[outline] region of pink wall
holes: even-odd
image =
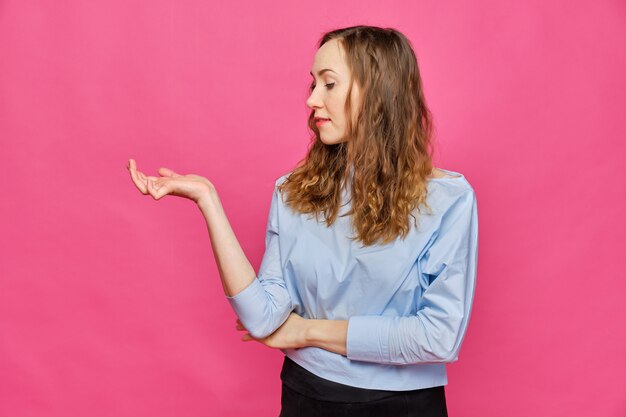
[[[414,41],[437,128],[437,166],[463,172],[477,191],[481,219],[479,273],[474,311],[459,361],[449,366],[448,404],[451,416],[626,416],[623,382],[626,374],[624,216],[625,209],[626,7],[623,1],[423,2],[333,2],[216,3],[197,1],[18,2],[7,0],[0,3],[0,164],[3,174],[0,202],[0,416],[276,416],[279,410],[281,353],[256,343],[241,343],[234,316],[223,295],[204,220],[191,201],[169,196],[157,202],[135,190],[125,167],[130,156],[150,175],[160,166],[205,176],[215,183],[236,234],[255,268],[259,266],[273,181],[303,157],[308,141],[305,103],[316,39],[326,30],[360,23],[396,27]]]

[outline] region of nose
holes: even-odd
[[[314,89],[310,94],[307,100],[306,101],[306,105],[311,109],[323,107],[321,101],[318,97]]]

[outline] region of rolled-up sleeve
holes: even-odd
[[[470,187],[446,210],[431,245],[417,262],[424,282],[428,283],[419,301],[417,314],[408,317],[380,316],[354,316],[349,319],[347,339],[347,357],[352,360],[390,364],[400,364],[451,362],[456,361],[469,321],[476,283],[478,244],[478,217],[476,195]]]
[[[240,292],[232,296],[227,296],[228,301],[242,323],[253,337],[262,338],[270,335],[285,322],[292,310],[292,303],[282,275],[279,241],[278,206],[280,196],[275,184],[268,217],[265,242],[265,252],[257,275],[250,285]]]

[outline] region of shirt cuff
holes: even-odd
[[[347,358],[353,360],[382,363],[388,362],[389,354],[389,344],[390,322],[388,317],[380,316],[354,316],[349,318],[346,345]]]
[[[266,296],[263,286],[256,276],[253,281],[243,290],[233,296],[226,296],[227,299],[234,311],[242,323],[253,323],[259,319],[258,306],[263,305],[259,300],[263,300]]]

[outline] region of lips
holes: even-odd
[[[329,122],[330,120],[330,119],[315,117],[314,120],[316,126],[320,127],[325,124]]]

